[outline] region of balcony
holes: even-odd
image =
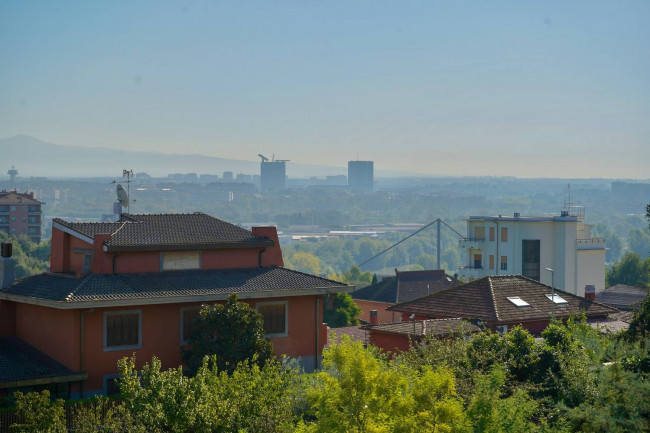
[[[485,274],[485,270],[483,267],[465,266],[460,266],[459,271],[459,276],[466,278],[475,279],[482,278]]]
[[[42,214],[42,210],[40,209],[29,209],[28,212],[29,215],[38,215]]]
[[[587,239],[577,239],[576,241],[577,251],[586,250],[604,250],[606,247],[606,243],[604,238],[591,238]]]
[[[461,248],[476,249],[482,249],[486,239],[484,238],[463,238],[459,239],[459,247]]]

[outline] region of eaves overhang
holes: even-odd
[[[89,244],[93,245],[93,238],[72,229],[56,221],[52,221],[52,227],[71,235]]]
[[[232,294],[236,294],[239,299],[257,299],[335,294],[341,292],[350,293],[355,286],[345,285],[340,286],[314,287],[300,289],[239,292],[229,292],[213,294],[157,297],[150,296],[116,299],[102,299],[78,301],[59,301],[0,292],[0,300],[4,300],[59,309],[63,310],[93,308],[167,304],[224,301]]]
[[[201,250],[222,249],[245,248],[258,248],[273,247],[276,243],[270,239],[260,239],[260,240],[240,242],[220,243],[197,243],[149,245],[111,245],[103,244],[103,252],[140,252],[163,251],[184,251]]]

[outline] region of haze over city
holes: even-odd
[[[647,24],[650,8],[648,1],[596,2],[370,2],[111,2],[33,1],[0,3],[0,139],[25,134],[54,144],[209,156],[256,161],[258,152],[297,163],[344,167],[349,159],[375,160],[376,169],[404,171],[428,175],[646,178],[650,151],[650,28]]]

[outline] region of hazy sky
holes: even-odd
[[[429,174],[650,178],[650,1],[396,1],[78,1],[5,1],[0,2],[0,138],[24,133],[57,144],[203,154],[256,161],[258,153],[299,162],[342,166],[352,159],[374,159],[376,168],[406,170]]]

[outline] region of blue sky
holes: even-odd
[[[650,178],[650,1],[389,1],[187,1],[22,2],[9,0],[0,3],[0,138],[24,133],[57,144],[203,154],[256,161],[258,152],[298,162],[342,166],[355,158],[375,160],[376,167],[439,175],[506,175],[513,176]]]

